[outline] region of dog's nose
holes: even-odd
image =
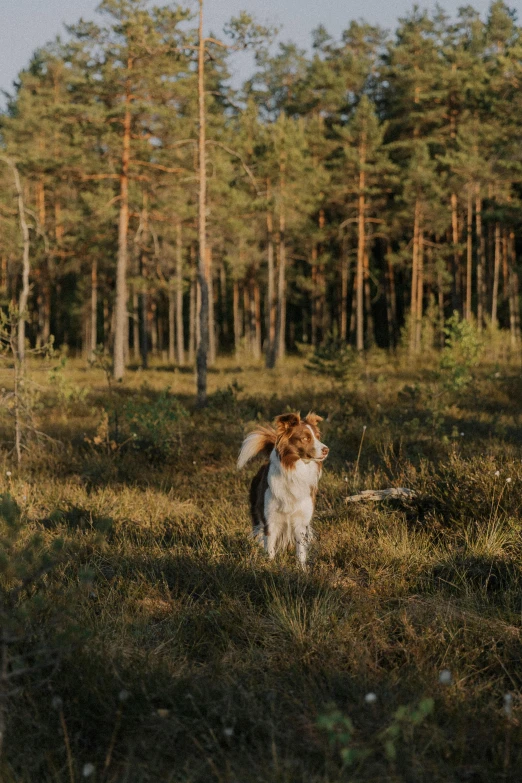
[[[322,453],[323,457],[325,457],[327,456],[329,452],[329,448],[327,446],[323,446],[322,449]]]

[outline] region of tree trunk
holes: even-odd
[[[95,257],[92,262],[91,273],[91,296],[90,319],[90,349],[91,357],[93,356],[97,346],[97,317],[98,295],[98,271],[97,260]]]
[[[356,317],[356,347],[359,352],[364,351],[364,264],[365,242],[365,172],[364,168],[366,155],[366,144],[364,139],[359,148],[359,185],[358,208],[358,236],[357,259],[357,301],[356,308],[357,312]]]
[[[419,235],[419,225],[420,211],[418,199],[415,201],[414,218],[413,245],[412,252],[412,269],[411,292],[410,321],[409,327],[410,331],[409,352],[415,353],[415,340],[416,330],[417,308],[418,280]]]
[[[212,251],[211,247],[206,247],[206,274],[208,290],[208,329],[209,335],[208,358],[208,363],[211,367],[215,364],[216,356],[216,340],[215,317],[214,286],[212,262]]]
[[[143,205],[141,217],[142,230],[141,237],[141,247],[139,251],[139,270],[142,289],[139,296],[140,304],[139,321],[140,319],[140,348],[142,369],[148,369],[148,356],[150,345],[150,336],[151,336],[149,311],[150,307],[149,275],[147,250],[148,232],[148,202],[147,195],[144,191],[143,196]]]
[[[255,318],[255,334],[254,353],[254,357],[257,361],[261,358],[262,346],[261,312],[261,300],[259,284],[254,281],[253,286],[254,318]]]
[[[182,235],[182,226],[179,220],[176,226],[176,279],[175,300],[176,304],[175,308],[176,312],[176,360],[179,366],[184,365],[184,337],[183,314],[183,258]]]
[[[311,330],[311,344],[314,348],[318,343],[319,304],[318,287],[318,281],[317,252],[317,246],[314,242],[312,249],[311,260],[312,294]]]
[[[116,380],[122,380],[125,369],[125,346],[127,331],[127,249],[129,216],[128,195],[128,175],[130,156],[131,126],[131,114],[130,109],[131,95],[129,83],[126,85],[125,108],[123,126],[124,130],[120,180],[119,219],[118,238],[118,251],[116,277],[115,323],[113,357],[113,375]],[[127,70],[132,69],[132,60],[128,59],[127,64]]]
[[[458,229],[458,201],[456,193],[452,193],[450,198],[451,204],[452,241],[453,247],[452,294],[452,311],[459,310],[459,291],[460,285],[459,281],[460,265],[460,255],[457,247],[459,238]]]
[[[348,256],[346,250],[346,242],[343,240],[343,249],[341,261],[341,297],[340,306],[341,310],[340,315],[340,337],[343,342],[346,342],[348,336],[347,333],[347,317],[348,295],[349,263]]]
[[[477,256],[477,326],[479,331],[482,330],[484,322],[484,294],[485,242],[482,227],[482,200],[480,194],[480,187],[477,183],[476,188],[476,201],[475,205],[476,211]]]
[[[233,285],[233,315],[234,337],[234,349],[236,357],[238,356],[240,348],[241,336],[241,328],[239,306],[239,284],[237,280],[234,280]]]
[[[516,268],[515,245],[515,238],[514,231],[511,230],[509,234],[508,245],[509,290],[510,331],[511,333],[511,345],[515,348],[519,345],[521,337],[520,322],[519,282]]]
[[[498,327],[497,310],[498,312],[498,292],[499,286],[500,264],[501,247],[500,228],[499,224],[496,222],[494,232],[494,274],[493,281],[492,302],[491,319],[493,328]]]
[[[466,275],[466,309],[465,316],[468,323],[472,318],[472,234],[473,210],[473,205],[471,183],[468,187],[467,221],[467,252]]]
[[[173,364],[176,360],[175,322],[176,316],[176,292],[171,289],[168,293],[168,360],[169,364]]]
[[[417,271],[417,293],[416,297],[417,309],[415,321],[415,340],[414,349],[417,354],[421,351],[422,335],[423,301],[424,275],[424,266],[423,231],[419,228],[418,235],[418,248]]]
[[[268,370],[274,367],[276,359],[276,344],[275,340],[276,326],[275,278],[274,261],[273,224],[273,218],[269,203],[266,215],[267,229],[267,284],[268,288],[267,297],[267,331],[266,354],[265,365]],[[270,180],[267,180],[267,201],[270,201],[271,192],[270,187]]]
[[[192,364],[195,358],[197,347],[197,338],[196,334],[197,330],[196,324],[198,315],[197,312],[197,289],[196,272],[191,268],[190,288],[189,299],[189,363]],[[193,247],[191,247],[191,257],[193,254]]]
[[[280,215],[279,223],[278,262],[278,283],[277,302],[276,325],[276,334],[275,338],[276,348],[276,356],[277,360],[283,359],[285,355],[286,310],[286,257],[285,234],[285,216],[283,210]]]
[[[373,345],[375,341],[375,334],[373,316],[372,311],[370,277],[369,272],[369,254],[365,249],[364,256],[364,295],[367,331],[367,340],[369,345]]]
[[[209,295],[207,283],[205,264],[206,258],[206,162],[205,111],[204,68],[205,40],[203,36],[203,0],[199,0],[199,31],[198,54],[198,97],[199,119],[199,188],[198,211],[198,235],[199,245],[198,274],[201,302],[199,315],[200,337],[197,355],[197,403],[200,407],[205,405],[207,400],[207,366],[209,347]]]

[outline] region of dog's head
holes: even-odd
[[[275,447],[283,467],[289,469],[294,468],[299,459],[308,462],[314,461],[318,464],[322,463],[328,454],[329,448],[319,441],[320,435],[318,424],[323,418],[311,412],[302,420],[299,413],[283,414],[275,418],[276,438]]]

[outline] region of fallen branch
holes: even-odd
[[[357,494],[345,498],[345,502],[348,503],[357,502],[367,500],[376,501],[385,499],[390,497],[395,498],[408,498],[412,499],[417,497],[417,493],[413,490],[406,488],[387,488],[389,489],[377,490],[365,490]]]

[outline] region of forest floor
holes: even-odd
[[[448,389],[433,357],[421,364],[375,352],[341,385],[311,374],[296,357],[274,372],[224,358],[210,374],[209,407],[195,411],[193,374],[158,365],[145,372],[132,367],[124,384],[108,386],[103,372],[74,359],[52,371],[35,364],[29,373],[37,384],[31,402],[37,427],[49,437],[32,439],[19,471],[8,453],[12,422],[2,418],[1,506],[0,569],[3,588],[0,688],[0,711],[7,723],[0,765],[2,783],[70,783],[77,781],[220,783],[310,783],[408,781],[412,783],[520,781],[522,763],[522,377],[520,363],[483,361],[467,387]],[[285,411],[312,409],[324,417],[322,439],[331,449],[320,484],[315,520],[316,536],[308,572],[300,572],[291,551],[270,562],[249,535],[248,485],[257,463],[238,473],[234,463],[247,428]],[[419,494],[414,500],[347,504],[344,498],[360,489],[409,486]],[[11,370],[3,368],[0,384],[9,388]]]

